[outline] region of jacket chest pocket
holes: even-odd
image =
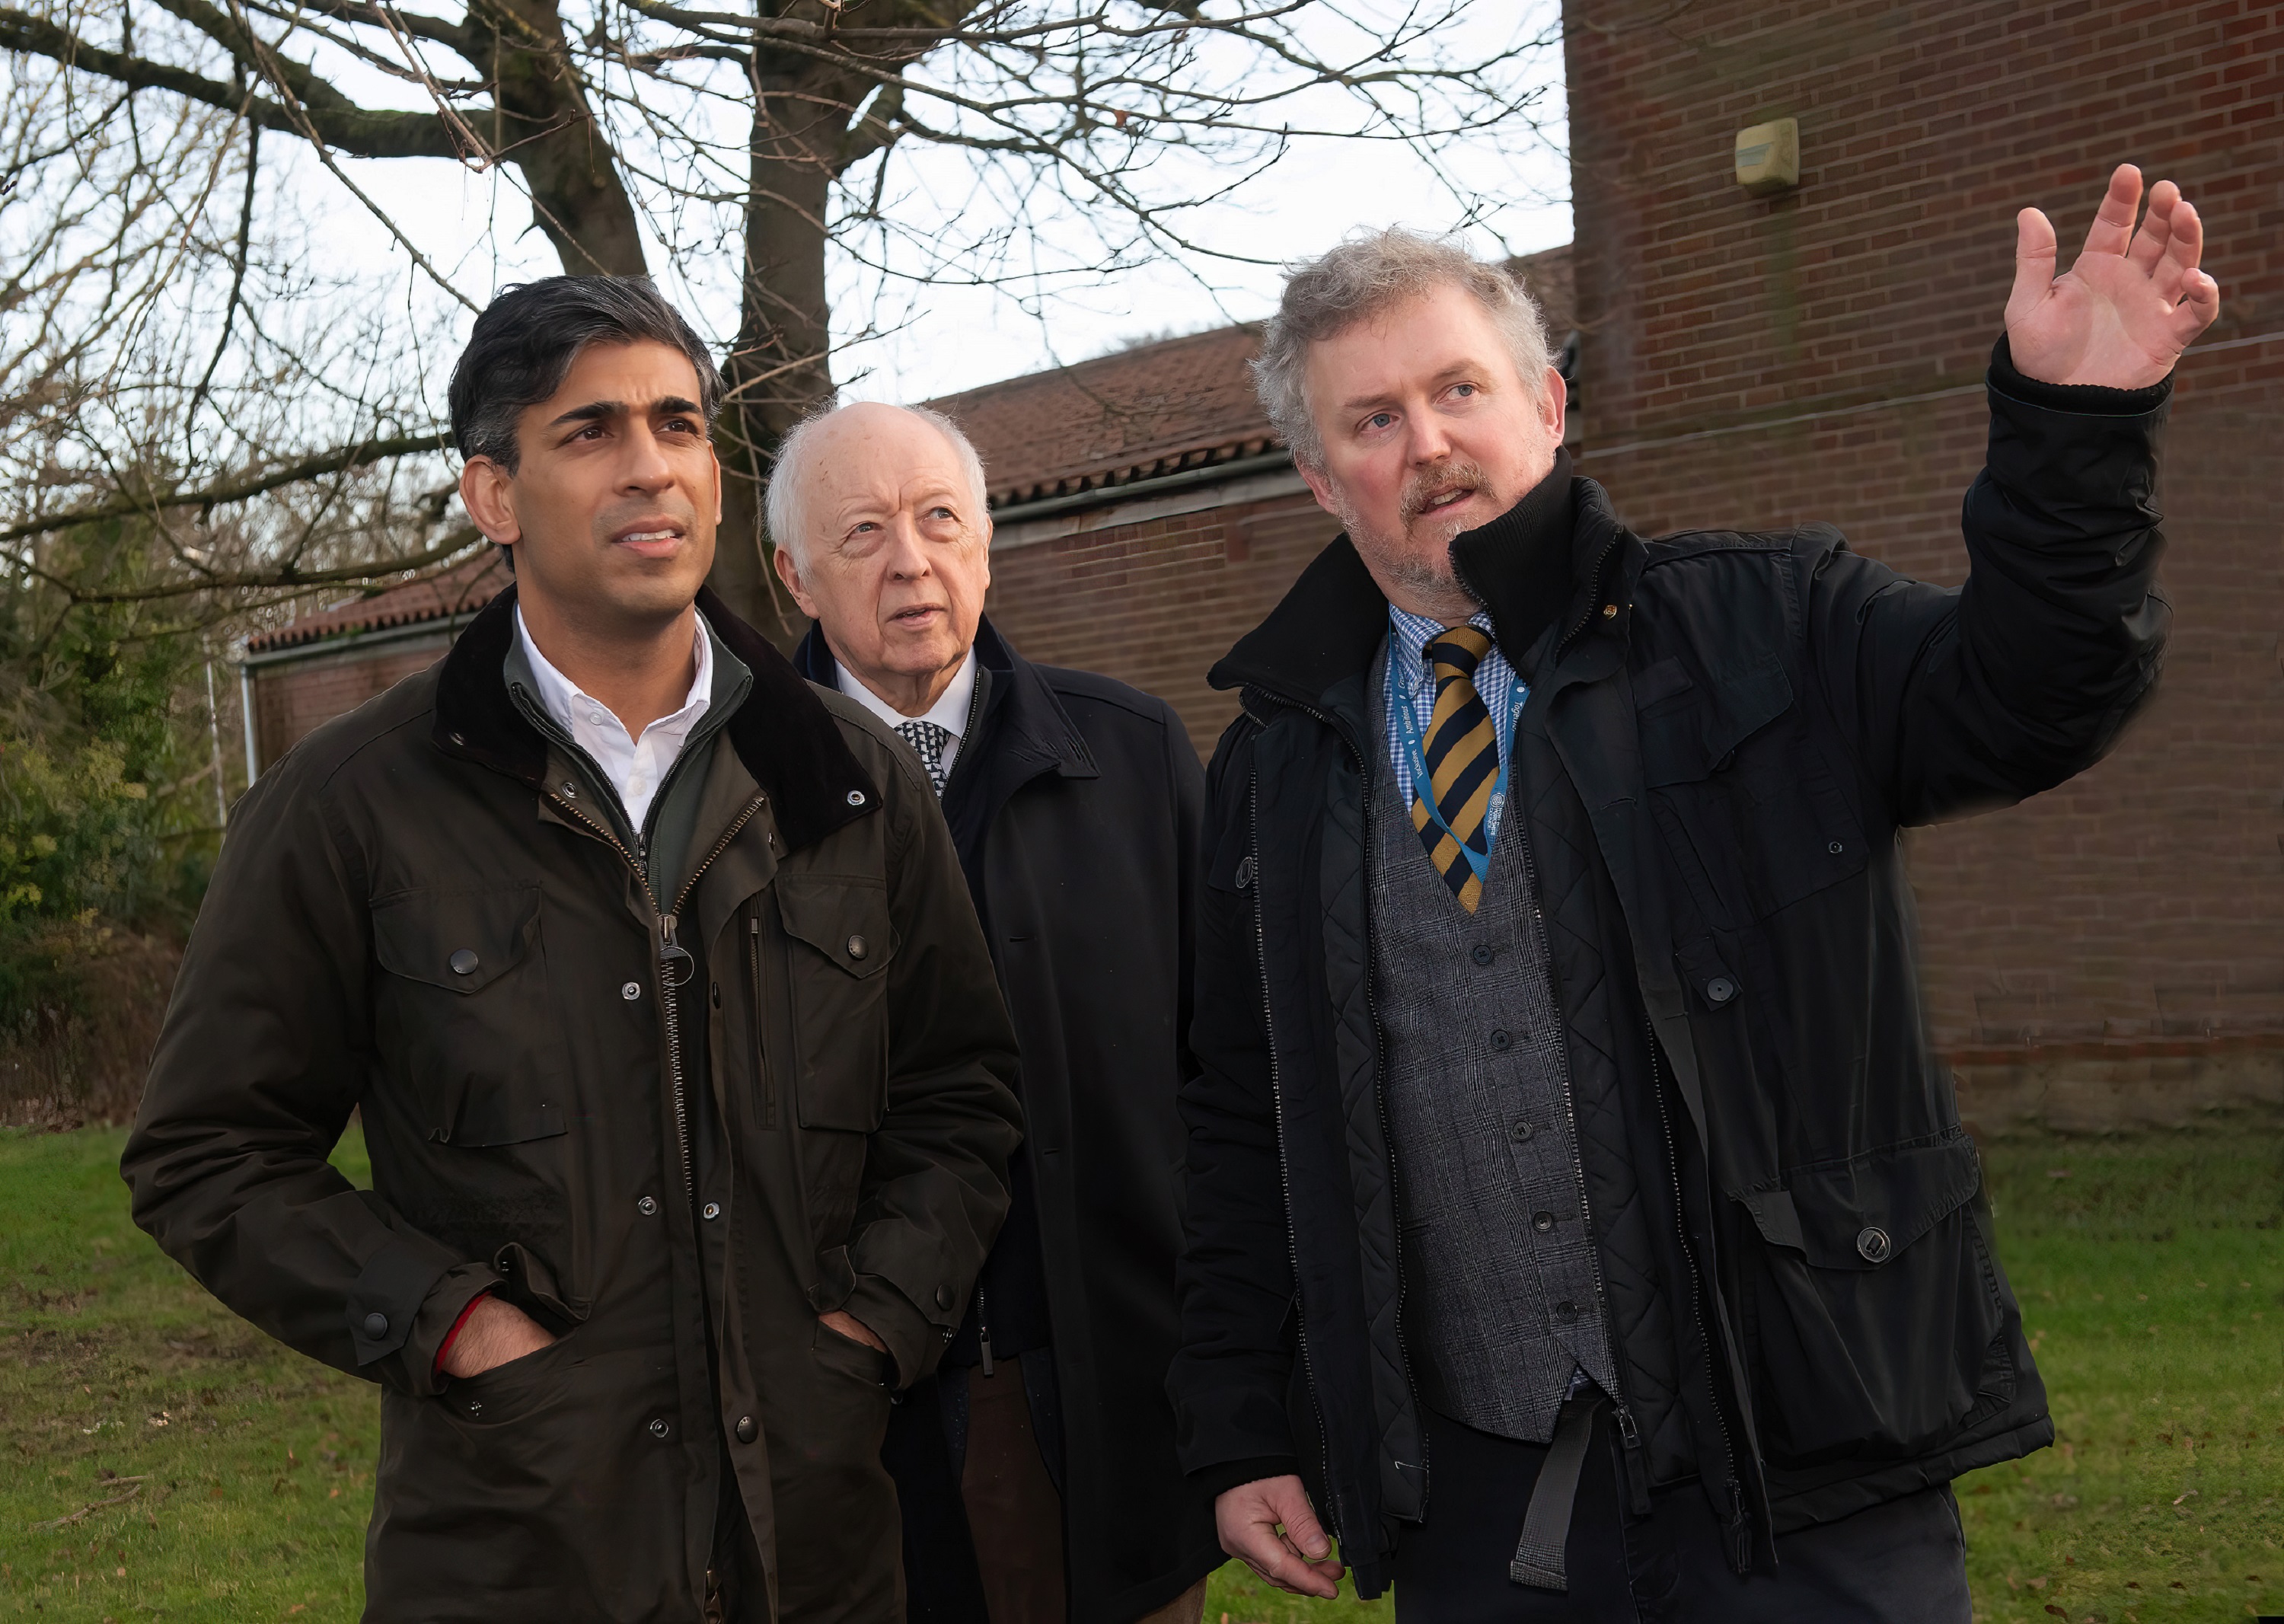
[[[791,878],[781,874],[774,886],[780,922],[787,939],[785,959],[794,1028],[793,1089],[796,1120],[802,1128],[871,1132],[885,1119],[889,1029],[886,971],[895,953],[885,884],[859,878]]]
[[[528,884],[465,891],[419,890],[397,894],[372,904],[375,957],[385,973],[377,989],[377,1026],[385,1066],[411,1093],[411,1105],[431,1140],[475,1149],[548,1139],[566,1133],[567,1074],[561,1062],[561,1025],[550,994],[543,945],[541,887]]]
[[[1695,682],[1675,660],[1661,660],[1639,675],[1634,683],[1645,782],[1664,839],[1710,922],[1724,928],[1766,917],[1863,870],[1869,855],[1859,814],[1809,732],[1782,664],[1772,657],[1759,665]]]

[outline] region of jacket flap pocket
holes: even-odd
[[[458,993],[474,994],[519,964],[538,936],[541,906],[540,886],[527,883],[472,891],[418,890],[398,894],[372,904],[372,916],[377,960],[390,973]]]
[[[1934,1141],[1897,1146],[1850,1159],[1794,1171],[1786,1189],[1748,1192],[1737,1198],[1751,1213],[1763,1238],[1772,1245],[1797,1249],[1817,1268],[1862,1270],[1873,1269],[1901,1253],[1975,1196],[1981,1181],[1975,1145],[1963,1133],[1954,1132]]]
[[[1693,688],[1666,689],[1667,704],[1655,714],[1638,715],[1646,786],[1694,781],[1709,777],[1740,743],[1792,707],[1792,690],[1781,662],[1772,655],[1760,664],[1741,671],[1718,675]],[[1636,707],[1653,702],[1636,692]],[[1656,667],[1643,674],[1646,682],[1656,675]]]
[[[876,975],[885,967],[894,950],[885,886],[855,878],[788,878],[781,872],[774,886],[782,925],[787,934],[811,946],[846,973],[861,979]]]

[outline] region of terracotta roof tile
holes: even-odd
[[[1274,449],[1277,443],[1253,394],[1247,363],[1258,350],[1258,328],[1246,324],[1144,345],[1100,357],[929,402],[960,425],[984,458],[994,506],[1113,485]]]

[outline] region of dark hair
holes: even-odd
[[[705,344],[646,277],[556,276],[503,289],[479,316],[450,378],[449,401],[453,437],[464,459],[485,456],[512,473],[518,468],[517,423],[522,410],[553,395],[578,355],[590,344],[656,341],[684,353],[698,373],[700,409],[710,427],[724,394],[722,378]]]

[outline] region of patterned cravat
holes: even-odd
[[[1498,773],[1497,736],[1490,714],[1474,684],[1474,671],[1491,646],[1488,634],[1463,624],[1429,641],[1423,651],[1435,674],[1435,699],[1422,752],[1430,783],[1416,786],[1412,818],[1433,863],[1467,912],[1475,912],[1483,889],[1468,854],[1488,855],[1485,822]]]
[[[943,796],[948,778],[948,769],[944,763],[944,751],[954,737],[949,730],[926,719],[911,719],[897,723],[895,730],[910,744],[927,773],[938,796]]]

